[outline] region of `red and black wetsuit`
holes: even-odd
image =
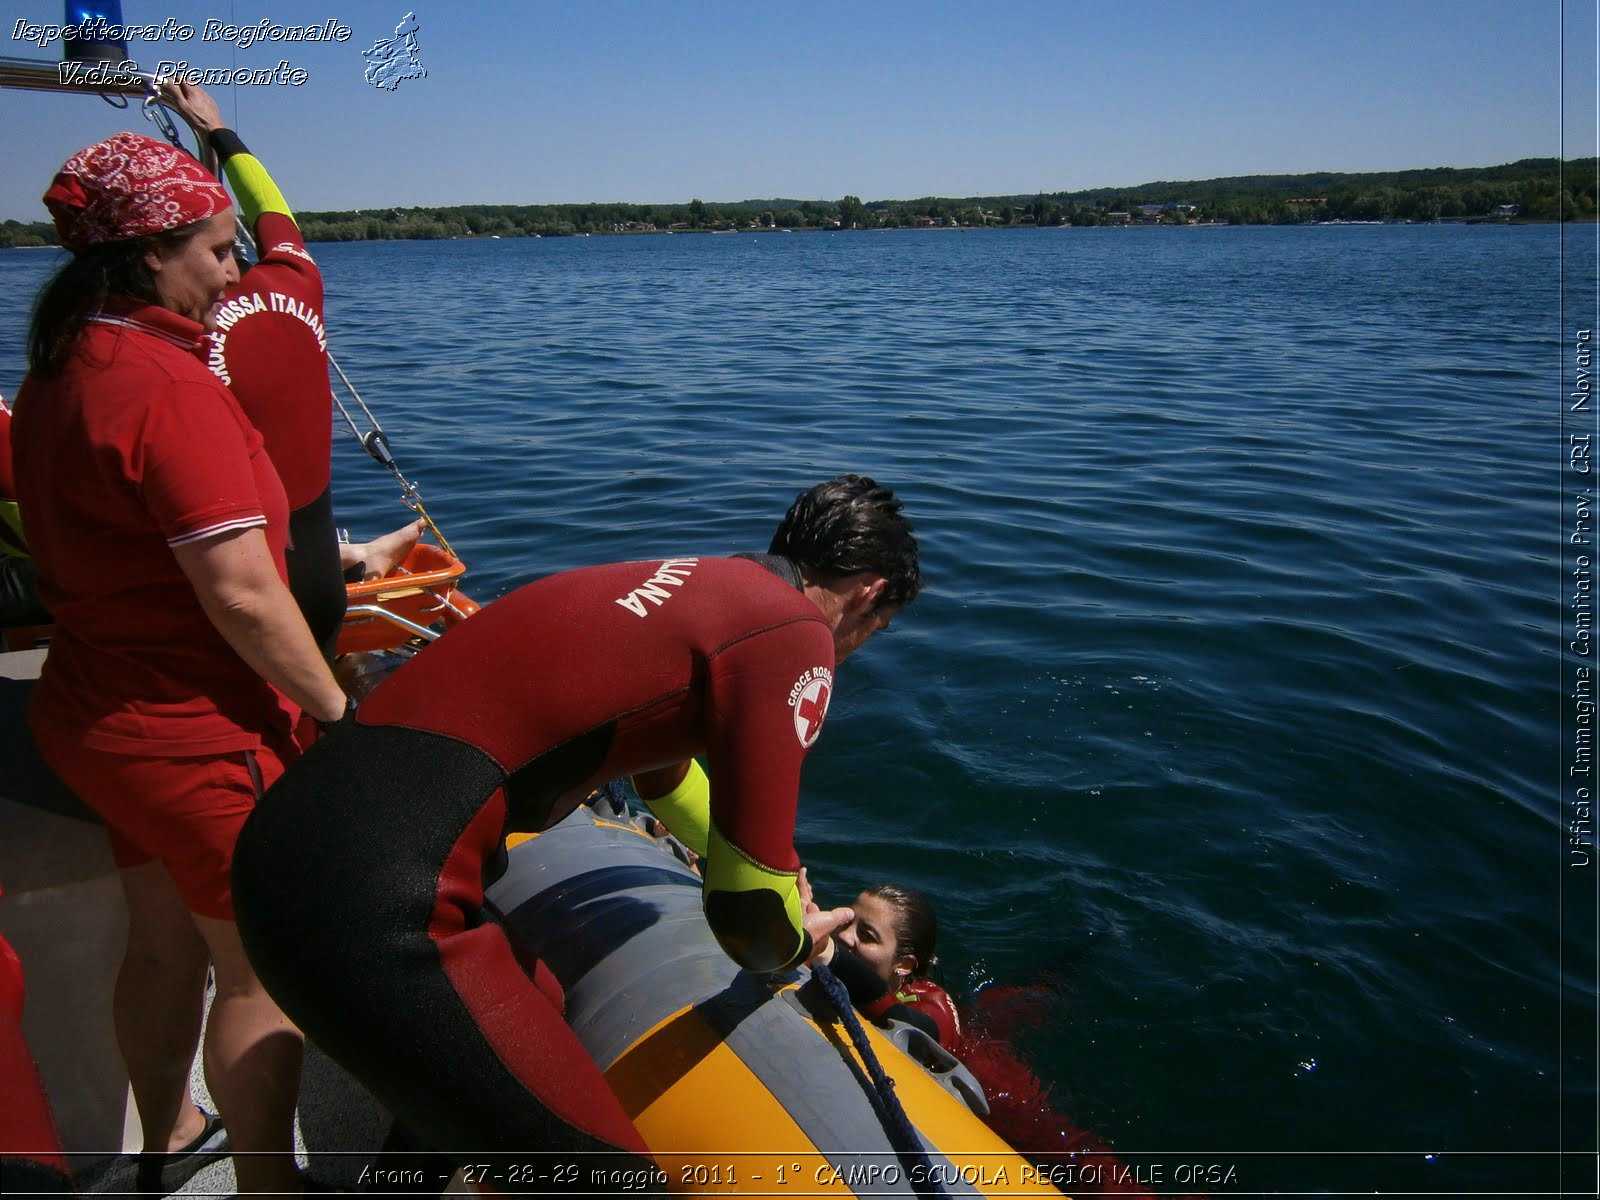
[[[550,827],[598,783],[704,755],[712,784],[704,905],[708,925],[732,959],[754,972],[787,969],[811,953],[801,922],[793,835],[800,765],[822,726],[833,682],[833,632],[794,574],[742,559],[686,558],[602,566],[564,573],[524,586],[455,628],[395,673],[364,702],[358,716],[316,744],[261,801],[240,837],[233,876],[238,927],[260,976],[286,1013],[426,1142],[440,1149],[482,1151],[645,1149],[627,1117],[558,1011],[519,966],[506,936],[482,911],[506,833]]]
[[[953,1003],[945,989],[930,979],[920,978],[901,983],[896,993],[896,1001],[907,1006],[909,1011],[923,1015],[935,1025],[939,1041],[947,1048],[956,1045],[960,1036],[960,1022]]]
[[[332,509],[330,453],[332,397],[328,371],[323,282],[285,200],[266,172],[233,131],[219,128],[209,138],[258,245],[258,259],[224,295],[211,342],[207,364],[235,396],[264,441],[289,500],[289,586],[319,646],[331,659],[347,602]]]

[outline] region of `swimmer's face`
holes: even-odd
[[[144,260],[153,277],[158,300],[162,306],[210,328],[225,289],[239,279],[238,268],[233,258],[234,210],[228,208],[201,222],[193,235],[175,244],[157,243],[146,250]]]
[[[913,971],[916,963],[913,955],[897,953],[898,943],[895,930],[900,914],[893,904],[879,896],[862,893],[851,903],[856,915],[854,920],[835,935],[846,946],[867,962],[884,982],[893,985]]]

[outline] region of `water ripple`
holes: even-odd
[[[472,592],[487,600],[547,570],[612,558],[760,549],[794,491],[837,470],[863,470],[897,486],[923,535],[928,592],[844,672],[826,738],[808,767],[799,844],[825,894],[845,899],[868,877],[902,877],[938,898],[948,982],[1049,980],[1063,1010],[1021,1046],[1071,1100],[1075,1117],[1133,1147],[1546,1147],[1555,1094],[1554,846],[1554,668],[1559,522],[1551,381],[1553,230],[1365,227],[587,239],[320,247],[334,348],[380,409],[400,459],[473,567]],[[14,389],[27,300],[53,255],[0,255],[0,389]],[[374,530],[396,519],[392,485],[341,442],[336,464],[341,523]],[[1356,1161],[1306,1186],[1368,1192]],[[1428,1186],[1471,1190],[1443,1164]]]

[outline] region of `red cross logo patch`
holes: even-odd
[[[813,668],[800,677],[791,693],[791,705],[796,733],[803,748],[809,748],[820,734],[831,696],[832,674],[825,668]]]

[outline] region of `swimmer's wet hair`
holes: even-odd
[[[938,925],[934,910],[925,895],[913,888],[892,883],[881,883],[861,888],[861,894],[875,897],[890,905],[895,911],[895,956],[910,955],[916,959],[916,965],[911,974],[911,978],[926,978],[931,968],[937,964],[936,950]]]

